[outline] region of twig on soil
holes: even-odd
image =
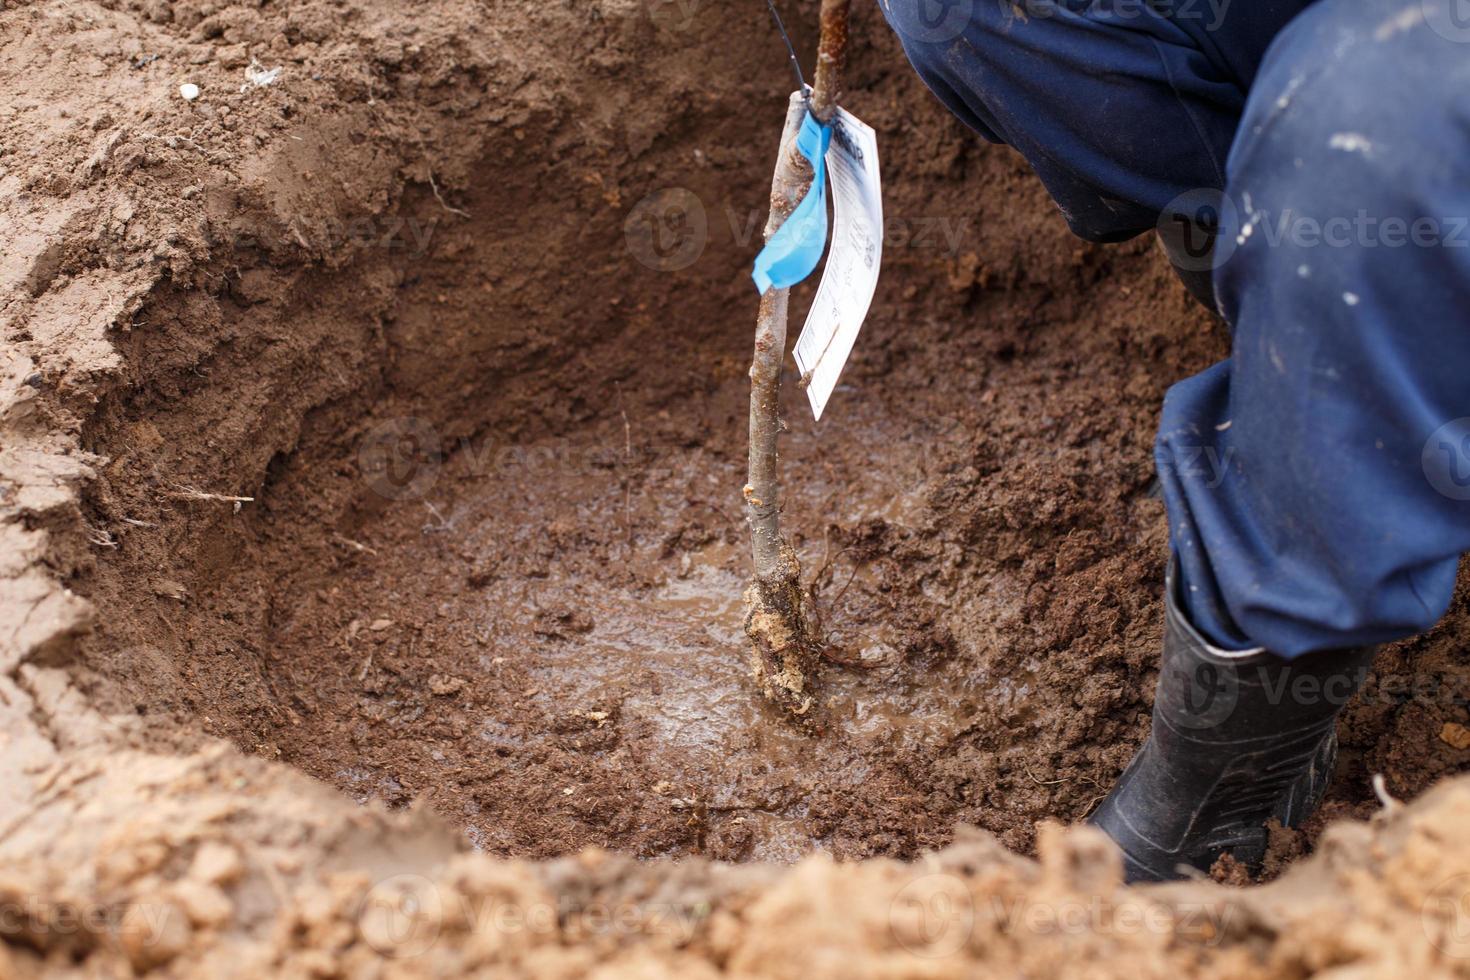
[[[448,205],[441,193],[434,176],[432,170],[428,170],[428,181],[432,191],[436,199],[446,211],[463,217],[469,219],[471,217],[470,213],[462,209]]]
[[[346,537],[333,531],[330,540],[359,552],[366,553],[375,556],[379,554],[376,549],[362,543]]]

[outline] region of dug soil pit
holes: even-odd
[[[1383,815],[1369,779],[1402,801],[1470,765],[1465,589],[1435,632],[1391,649],[1345,719],[1334,795],[1305,833],[1280,833],[1268,878],[1314,848],[1330,818],[1375,818],[1327,833],[1321,854],[1268,888],[1129,891],[1097,835],[1037,825],[1086,817],[1146,735],[1158,652],[1165,525],[1150,454],[1165,388],[1226,355],[1226,328],[1194,306],[1147,240],[1103,248],[1075,241],[1018,157],[964,132],[917,83],[876,10],[858,6],[848,106],[879,131],[889,231],[879,292],[843,384],[819,425],[786,377],[785,512],[830,652],[817,677],[816,735],[790,726],[751,684],[740,619],[749,562],[741,499],[754,296],[748,277],[785,96],[783,56],[761,5],[444,3],[416,12],[372,0],[267,4],[73,2],[0,11],[0,79],[15,110],[0,121],[5,313],[0,494],[6,577],[1,774],[21,791],[0,810],[0,898],[56,907],[178,907],[188,926],[141,941],[124,913],[64,937],[47,916],[0,920],[0,972],[127,961],[132,968],[346,970],[406,952],[374,932],[373,901],[428,885],[445,942],[416,947],[405,971],[510,965],[571,973],[616,958],[621,968],[781,973],[811,952],[840,972],[1048,968],[1086,958],[1109,976],[1196,966],[1289,975],[1336,964],[1425,964],[1445,953],[1420,922],[1470,853],[1449,831],[1470,807],[1465,782]],[[1131,933],[1089,919],[1074,933],[1023,929],[1015,908],[1091,897],[1170,910],[1163,927]],[[485,897],[555,911],[546,930],[499,931],[446,910]],[[645,915],[623,932],[590,929],[573,914],[595,900],[689,913],[675,933]],[[1313,918],[1364,921],[1372,939],[1306,941]],[[799,43],[814,48],[814,4],[793,10]],[[964,911],[959,934],[924,918],[953,901]],[[1206,931],[1186,922],[1183,907],[1210,910]]]

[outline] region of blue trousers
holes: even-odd
[[[1169,389],[1155,451],[1188,615],[1210,640],[1229,649],[1262,646],[1284,656],[1389,641],[1431,628],[1451,602],[1459,556],[1470,547],[1470,108],[1470,22],[1450,0],[878,0],[913,64],[938,98],[984,137],[1019,149],[1044,181],[1074,233],[1093,241],[1125,240],[1181,215],[1219,231],[1213,251],[1197,256],[1212,272],[1217,301],[1234,334],[1231,358]]]

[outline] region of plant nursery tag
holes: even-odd
[[[878,279],[883,239],[882,201],[876,136],[873,129],[840,107],[832,120],[833,134],[826,156],[834,211],[834,224],[831,247],[815,297],[794,353],[815,418],[820,419],[848,358],[872,300]]]

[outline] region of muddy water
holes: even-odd
[[[584,608],[597,625],[572,646],[544,659],[533,672],[538,693],[531,699],[550,713],[576,706],[618,705],[620,721],[648,730],[670,781],[680,788],[688,805],[735,814],[755,831],[752,859],[793,860],[819,842],[804,823],[807,807],[801,800],[769,803],[747,793],[747,774],[761,773],[783,778],[808,770],[813,755],[832,752],[772,713],[752,689],[743,652],[744,547],[718,543],[685,555],[667,580],[640,598],[597,586],[580,591]],[[909,691],[872,691],[855,668],[833,667],[821,679],[828,725],[839,741],[941,743],[959,727],[969,708],[963,692],[935,682]],[[867,767],[859,761],[827,776],[832,784],[860,793]],[[893,648],[866,636],[862,649],[843,652],[877,668]]]
[[[723,859],[789,861],[818,847],[844,857],[911,855],[947,840],[957,822],[975,823],[1024,849],[1039,818],[1081,819],[1099,800],[1145,731],[1157,639],[1157,567],[1165,536],[1146,461],[1149,412],[1107,394],[1059,390],[1044,371],[1009,385],[1017,404],[993,413],[979,392],[936,388],[913,400],[850,390],[821,427],[788,408],[785,514],[840,663],[826,664],[819,680],[823,735],[801,736],[762,704],[749,682],[740,625],[747,560],[740,510],[745,384],[736,376],[714,391],[588,424],[559,437],[511,438],[482,426],[424,480],[407,471],[398,492],[361,478],[360,505],[331,534],[331,563],[291,568],[273,592],[272,689],[289,692],[290,723],[268,748],[362,801],[433,807],[485,851],[547,858],[594,844],[649,857],[703,854]],[[1350,718],[1344,742],[1350,769],[1386,728],[1383,710]],[[970,406],[964,425],[943,418],[949,405]]]
[[[575,843],[599,843],[654,855],[704,851],[729,857],[786,860],[870,830],[921,797],[897,763],[938,750],[962,728],[986,698],[1014,696],[945,663],[906,670],[902,629],[863,614],[885,585],[882,562],[860,559],[834,542],[859,525],[903,526],[928,519],[924,497],[936,446],[894,439],[908,423],[887,416],[878,402],[850,396],[823,429],[798,417],[787,440],[787,525],[800,532],[803,565],[820,583],[824,623],[837,658],[820,676],[823,736],[802,735],[764,705],[749,680],[742,630],[747,553],[739,512],[740,461],[724,447],[742,445],[737,412],[743,386],[732,383],[717,401],[728,409],[720,429],[700,445],[661,440],[658,420],[612,421],[568,437],[497,445],[492,435],[470,438],[432,477],[344,536],[364,546],[330,581],[306,595],[276,640],[286,647],[324,643],[335,651],[301,677],[302,658],[292,657],[310,737],[282,749],[289,759],[334,781],[359,799],[401,804],[428,795],[481,847],[497,851],[562,850]]]

